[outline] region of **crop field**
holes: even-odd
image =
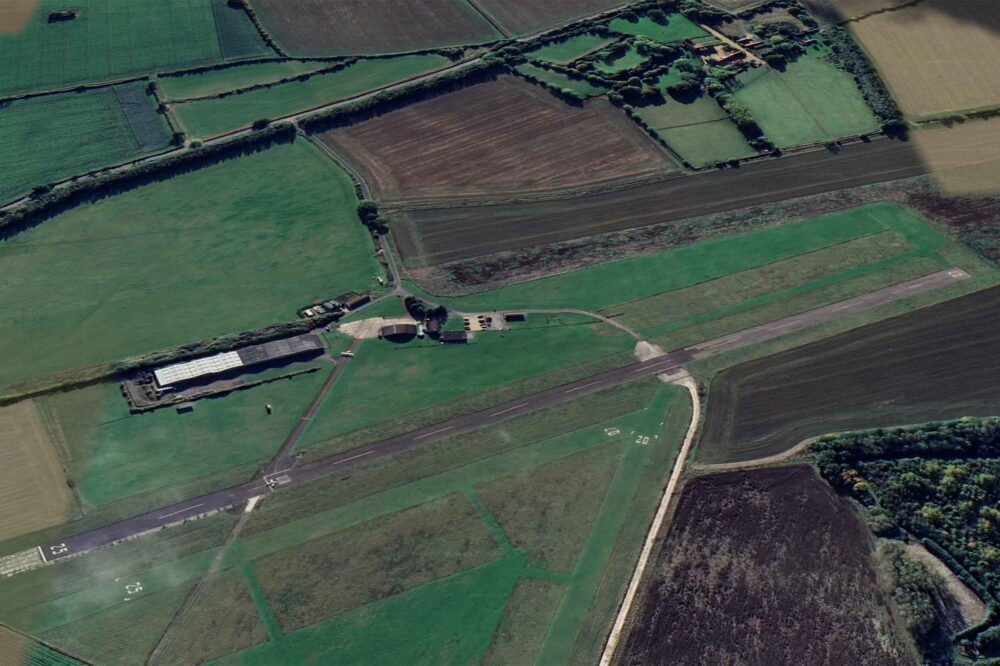
[[[1000,5],[989,0],[968,0],[958,3],[947,0],[929,0],[894,11],[877,14],[851,24],[851,28],[877,66],[904,114],[915,119],[930,117],[1000,104],[1000,64],[990,56],[1000,45]]]
[[[534,245],[575,239],[598,234],[666,223],[813,194],[923,174],[931,169],[918,158],[914,145],[907,142],[880,141],[869,144],[843,146],[838,154],[819,151],[746,165],[738,169],[717,170],[613,191],[560,199],[471,206],[412,209],[394,214],[394,241],[408,269],[459,262],[472,265],[475,258]]]
[[[347,291],[375,288],[373,276],[381,273],[367,231],[357,222],[355,190],[349,178],[307,142],[299,142],[185,174],[61,214],[0,244],[0,269],[6,277],[0,288],[0,347],[20,350],[0,367],[0,386],[210,337],[295,319],[296,303],[308,303]]]
[[[619,654],[619,664],[647,664],[668,653],[672,664],[730,664],[825,663],[831,654],[850,655],[853,664],[915,663],[890,611],[891,601],[876,572],[870,536],[860,516],[807,466],[794,467],[696,477],[686,486],[666,537],[650,568],[630,629]]]
[[[466,345],[443,345],[427,340],[416,340],[399,346],[380,341],[365,342],[304,436],[303,446],[319,445],[337,436],[411,414],[500,389],[506,385],[632,351],[635,342],[631,337],[605,324],[586,317],[570,315],[550,316],[538,315],[530,318],[523,327],[500,332],[479,333]],[[389,385],[395,386],[396,397],[375,411],[364,407],[378,402]],[[494,360],[501,354],[506,361],[499,366]]]
[[[526,57],[564,64],[569,63],[591,52],[610,44],[614,39],[591,33],[577,35],[563,41],[551,43],[533,50],[526,53]]]
[[[162,95],[167,101],[215,95],[244,87],[272,82],[285,78],[297,76],[330,66],[329,62],[291,61],[277,61],[264,63],[255,63],[179,76],[164,76],[157,79]]]
[[[104,384],[44,397],[41,402],[47,423],[61,447],[81,500],[92,507],[208,476],[229,468],[268,460],[277,452],[332,368],[329,364],[322,364],[319,371],[234,392],[217,398],[198,401],[193,413],[179,414],[173,409],[162,409],[142,414],[130,414],[117,384]],[[272,405],[272,414],[264,410],[266,404]]]
[[[305,81],[295,81],[221,98],[175,104],[171,109],[180,123],[192,135],[198,137],[211,137],[248,127],[255,121],[262,118],[273,119],[351,97],[435,70],[447,64],[448,59],[435,55],[414,55],[388,59],[365,60],[343,70],[314,76]]]
[[[559,72],[546,69],[527,63],[517,67],[516,71],[521,74],[533,77],[563,90],[567,90],[582,99],[586,99],[601,95],[607,92],[604,88],[596,86],[587,80],[571,78]]]
[[[780,72],[770,69],[749,71],[739,77],[742,87],[735,92],[736,98],[748,108],[767,137],[779,147],[788,147],[832,140],[837,138],[874,132],[879,130],[878,121],[858,90],[851,75],[809,54],[787,64],[785,71]]]
[[[668,157],[638,128],[605,100],[590,100],[581,109],[569,106],[545,90],[512,77],[471,86],[454,93],[419,102],[369,121],[323,134],[324,141],[350,158],[382,198],[407,199],[531,191],[604,182],[622,177],[654,173],[668,169]],[[591,165],[601,163],[599,172]]]
[[[471,0],[475,5],[488,14],[514,36],[520,36],[557,26],[585,16],[623,5],[622,0],[548,0],[541,2],[534,0]]]
[[[5,508],[0,518],[0,541],[63,522],[75,512],[75,500],[67,482],[59,455],[33,401],[24,401],[0,408],[0,500]]]
[[[994,287],[793,349],[726,369],[712,381],[705,428],[697,454],[702,463],[752,459],[783,451],[806,438],[824,433],[918,422],[971,415],[991,415],[1000,412],[1000,369],[988,360],[1000,352],[1000,344],[995,335],[1000,289]]]
[[[710,34],[681,14],[674,14],[669,16],[668,24],[663,24],[648,17],[643,17],[634,22],[623,19],[615,19],[609,23],[609,27],[612,31],[627,35],[647,37],[658,42],[667,43],[707,36]]]
[[[701,167],[711,163],[749,157],[757,152],[747,144],[747,140],[715,100],[706,95],[689,102],[678,101],[668,97],[667,102],[661,105],[637,107],[635,112],[651,127],[686,161],[696,167]]]
[[[4,174],[0,186],[0,202],[6,202],[35,188],[99,168],[124,162],[167,147],[170,138],[169,127],[161,115],[156,114],[154,99],[145,95],[143,85],[136,83],[80,93],[74,93],[14,101],[0,110],[0,170]]]
[[[490,42],[501,37],[489,22],[464,0],[306,0],[292,4],[281,0],[253,0],[252,4],[270,35],[290,54],[304,56],[395,53],[439,47]]]
[[[216,63],[228,59],[265,55],[269,53],[243,11],[226,6],[224,0],[136,0],[110,3],[102,0],[76,0],[71,7],[80,13],[76,20],[60,23],[48,23],[46,18],[50,12],[68,8],[62,0],[42,0],[22,32],[0,36],[0,96],[37,90],[67,87],[81,83],[111,80],[155,71]]]

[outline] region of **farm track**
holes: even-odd
[[[831,306],[811,311],[813,318],[796,315],[793,328],[785,318],[754,329],[750,335],[726,337],[629,365],[442,422],[386,440],[325,458],[308,465],[281,469],[265,474],[263,478],[188,500],[65,539],[61,542],[39,546],[39,551],[47,562],[76,556],[154,531],[175,525],[239,505],[253,498],[340,472],[407,450],[427,445],[455,435],[480,429],[526,414],[568,402],[574,399],[653,376],[677,372],[697,356],[701,358],[784,335],[800,328],[821,324],[833,317],[864,311],[891,298],[903,298],[938,288],[952,282],[965,279],[969,276],[953,269],[897,285]]]
[[[597,193],[571,199],[451,208],[404,210],[396,227],[396,242],[405,265],[411,267],[434,266],[540,244],[571,240],[581,237],[698,217],[853,187],[923,175],[929,170],[911,143],[879,138],[870,142],[844,146],[837,154],[827,150],[817,150],[778,159],[752,163],[736,168],[696,174],[604,193]]]

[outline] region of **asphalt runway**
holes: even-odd
[[[442,422],[396,437],[327,458],[305,466],[272,472],[257,480],[192,499],[70,537],[61,542],[38,546],[39,553],[46,562],[72,557],[147,533],[243,504],[251,498],[310,481],[344,469],[466,432],[491,426],[511,418],[567,402],[576,398],[649,377],[676,371],[692,360],[720,354],[771,339],[910,296],[931,290],[972,277],[961,269],[949,269],[830,305],[712,340],[645,361],[636,363]],[[315,412],[311,405],[306,417]]]

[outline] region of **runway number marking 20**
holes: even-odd
[[[647,436],[640,435],[636,437],[635,444],[643,446],[648,445],[651,437]]]

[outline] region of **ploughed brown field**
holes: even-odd
[[[888,594],[882,589],[874,567],[870,538],[860,517],[807,466],[796,466],[694,478],[684,491],[667,536],[651,566],[633,614],[634,620],[618,654],[618,664],[729,665],[768,666],[845,663],[873,665],[914,663],[901,646],[887,610]]]
[[[581,17],[626,4],[625,0],[470,0],[488,14],[512,35],[522,35],[549,28]]]
[[[1000,287],[995,287],[727,369],[714,378],[709,395],[705,429],[697,454],[699,462],[714,463],[747,460],[778,453],[809,437],[832,432],[898,425],[965,416],[986,416],[1000,413]]]
[[[437,47],[487,42],[501,37],[491,24],[464,0],[252,0],[252,5],[263,24],[275,41],[291,54],[303,56],[392,53]]]
[[[928,171],[911,142],[880,140],[872,143],[845,146],[836,154],[823,150],[745,165],[739,168],[672,177],[664,181],[575,197],[474,206],[423,208],[394,214],[394,239],[408,268],[438,265],[531,246],[696,217],[799,197],[923,174]]]
[[[579,108],[568,105],[541,88],[512,77],[504,77],[473,86],[445,95],[422,101],[371,120],[326,133],[322,139],[357,165],[381,199],[435,198],[521,192],[596,183],[667,170],[671,164],[663,151],[638,127],[605,100],[594,100]]]

